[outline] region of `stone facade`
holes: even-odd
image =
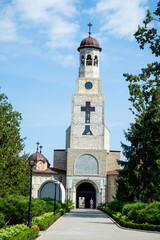
[[[98,150],[92,149],[68,149],[67,154],[67,176],[75,176],[75,168],[76,160],[81,156],[85,154],[89,154],[93,156],[97,159],[98,163],[98,167],[99,171],[98,176],[101,177],[106,177],[106,166],[107,152],[106,150],[102,150],[96,149]]]
[[[53,197],[51,192],[52,186],[52,181],[56,183],[60,187],[63,196],[62,199],[67,198],[71,199],[75,207],[79,207],[79,202],[83,198],[85,203],[85,207],[89,207],[89,202],[91,198],[94,199],[94,208],[99,204],[111,201],[116,191],[115,179],[118,174],[119,165],[117,163],[117,159],[120,159],[120,151],[110,151],[110,132],[104,122],[104,112],[105,96],[101,92],[101,79],[99,76],[100,53],[101,49],[96,39],[89,37],[83,40],[82,41],[80,47],[78,48],[80,60],[79,71],[79,75],[76,81],[76,91],[72,96],[72,119],[71,124],[66,131],[66,148],[63,150],[54,150],[54,159],[53,163],[54,169],[46,168],[48,165],[37,163],[37,172],[34,173],[34,185],[33,194],[37,197],[42,197],[46,195]],[[48,183],[47,187],[42,192],[42,189],[45,185],[45,183]],[[60,188],[58,193],[60,197]],[[64,194],[66,190],[66,195]]]
[[[107,202],[110,202],[113,198],[114,197],[116,196],[116,183],[117,175],[117,171],[108,171],[107,174],[107,180],[106,178],[107,184]]]
[[[62,191],[62,202],[66,201],[65,200],[65,192],[66,182],[66,178],[65,174],[60,174],[55,176],[54,174],[50,174],[49,172],[49,174],[41,172],[38,173],[34,172],[33,179],[33,183],[32,196],[36,198],[40,198],[40,193],[41,187],[45,184],[46,184],[51,181],[61,184],[60,185],[60,187]],[[59,181],[59,177],[62,177],[62,182],[60,183]],[[48,193],[47,196],[49,196]],[[53,192],[54,194],[54,191]],[[58,197],[58,194],[57,195]]]
[[[62,170],[66,170],[67,160],[67,154],[66,150],[54,150],[54,158],[55,160],[53,164],[55,168],[62,169]]]
[[[118,165],[117,160],[120,160],[120,151],[109,151],[109,153],[107,155],[107,165],[106,172],[108,171],[112,171],[120,168],[119,163]]]

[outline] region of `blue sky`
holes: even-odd
[[[65,131],[71,123],[71,109],[72,93],[75,93],[76,85],[76,78],[78,77],[79,57],[78,48],[82,39],[88,36],[88,23],[92,21],[92,37],[96,38],[102,48],[100,59],[100,76],[102,79],[102,91],[105,95],[105,123],[111,132],[110,141],[110,150],[122,150],[120,141],[125,142],[123,131],[129,127],[129,123],[135,121],[129,109],[130,105],[128,98],[128,88],[122,73],[129,73],[138,74],[143,66],[144,67],[154,59],[150,52],[147,48],[142,51],[133,37],[134,32],[137,30],[138,24],[141,25],[146,13],[146,9],[154,10],[157,4],[156,0],[65,0],[0,0],[0,80],[1,92],[4,92],[8,97],[9,101],[18,112],[22,113],[21,133],[22,137],[26,137],[25,144],[25,152],[30,154],[36,151],[36,142],[39,141],[43,147],[42,152],[52,165],[53,159],[53,149],[65,149]],[[123,154],[120,158],[124,159]]]

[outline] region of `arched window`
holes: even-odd
[[[94,61],[94,66],[97,66],[98,68],[98,58],[99,57],[95,56]]]
[[[82,54],[81,59],[81,66],[84,66],[84,56]]]
[[[92,66],[92,58],[90,54],[88,56],[87,54],[86,65],[88,66]]]
[[[39,191],[39,198],[50,198],[55,199],[55,196],[56,198],[56,200],[61,201],[62,201],[62,191],[61,187],[59,183],[52,180],[48,180],[46,181],[40,186]],[[56,196],[55,195],[56,193]]]
[[[76,161],[75,168],[75,174],[85,175],[85,174],[89,175],[87,174],[98,174],[99,170],[98,169],[98,163],[97,159],[93,156],[89,154],[83,154],[85,155],[81,155]]]

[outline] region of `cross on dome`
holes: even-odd
[[[37,142],[36,145],[37,143],[37,153],[39,149],[39,144],[41,143]]]
[[[94,26],[90,23],[88,24],[89,28],[89,38],[91,34],[91,27]]]
[[[42,153],[42,150],[43,146],[41,144],[40,149],[40,153]]]

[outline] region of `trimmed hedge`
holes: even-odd
[[[11,239],[14,240],[31,240],[33,239],[39,235],[39,227],[37,226],[33,226],[32,228],[22,232],[23,233],[21,233],[17,235],[13,238]]]
[[[52,214],[48,214],[48,217],[47,214],[45,214],[39,217],[33,219],[33,225],[35,224],[41,229],[39,230],[44,230],[52,224],[63,214],[59,213],[55,214],[57,215],[53,215],[53,212]]]
[[[6,240],[11,239],[20,233],[22,233],[24,231],[29,229],[26,225],[22,224],[17,224],[17,225],[5,227],[5,228],[0,229],[0,240]]]
[[[121,219],[114,214],[112,216],[114,220],[116,220],[121,226],[134,229],[148,230],[155,231],[160,231],[160,225],[154,225],[146,223],[147,224],[140,224],[131,222],[127,222]]]
[[[112,210],[107,206],[106,208],[103,204],[103,206],[99,206],[98,209],[101,210],[106,213],[116,221],[120,226],[128,228],[136,229],[147,230],[156,231],[160,231],[160,225],[155,225],[146,223],[142,224],[134,223],[132,220],[131,222],[127,216],[123,216],[122,214],[118,212],[116,215],[113,210]]]

